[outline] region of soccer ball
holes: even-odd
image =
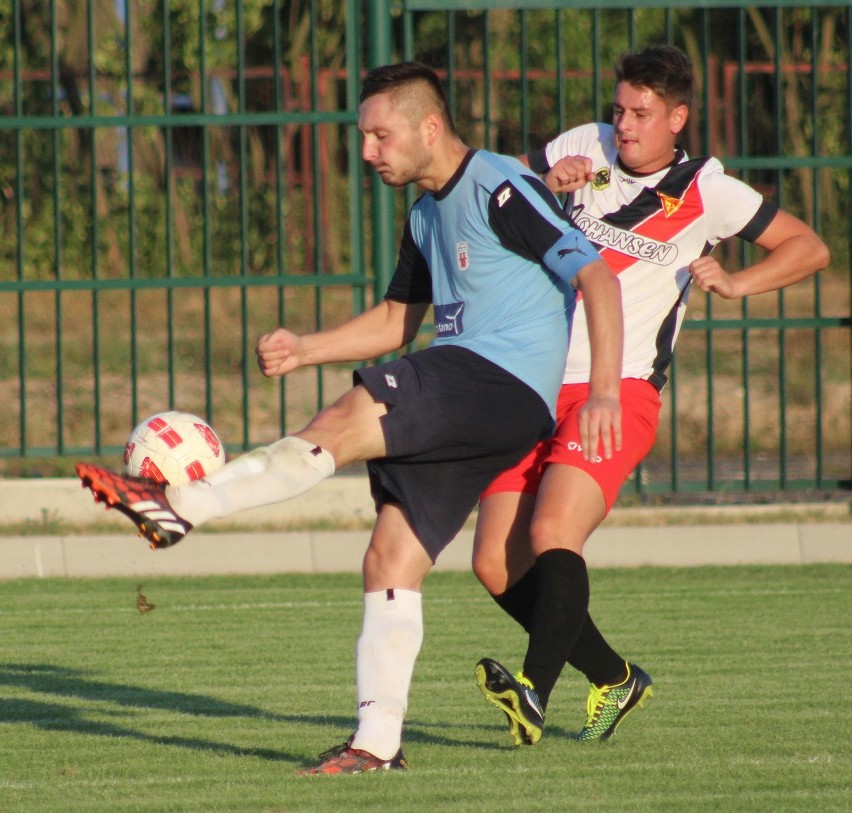
[[[211,426],[202,419],[189,413],[177,411],[167,411],[152,416],[144,420],[132,431],[124,450],[124,473],[131,476],[147,478],[162,483],[181,485],[204,477],[222,467],[225,462],[225,453],[223,445]]]

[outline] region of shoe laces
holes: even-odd
[[[593,725],[607,703],[610,702],[609,695],[612,687],[608,686],[599,687],[594,684],[590,684],[590,692],[587,701],[587,727]]]
[[[534,691],[535,691],[534,685],[522,672],[518,672],[514,677],[517,682],[521,685]]]
[[[318,758],[321,762],[332,757],[345,753],[349,749],[352,737],[350,740],[332,747],[326,751],[321,753]]]

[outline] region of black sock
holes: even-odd
[[[533,682],[541,704],[545,708],[554,686],[575,644],[588,615],[589,583],[585,560],[574,552],[562,549],[552,549],[538,556],[533,569],[536,577],[537,597],[531,616],[529,644],[523,667],[524,675]]]
[[[627,678],[626,661],[614,651],[599,631],[588,613],[568,661],[571,666],[583,673],[590,682],[597,685],[615,685]]]
[[[532,567],[514,584],[503,593],[498,595],[491,594],[493,599],[506,613],[520,624],[529,633],[532,611],[537,594],[536,585],[535,568]]]
[[[599,631],[588,613],[572,651],[566,662],[580,672],[592,683],[598,685],[615,685],[626,679],[626,662],[609,644]],[[491,596],[501,609],[514,619],[529,633],[533,608],[536,598],[536,581],[535,568],[531,568],[514,584],[503,593]]]

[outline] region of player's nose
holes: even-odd
[[[369,139],[365,138],[362,147],[361,153],[364,161],[372,164],[376,162],[377,158],[377,150],[375,144]]]

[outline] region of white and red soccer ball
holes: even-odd
[[[124,471],[127,475],[146,478],[173,485],[183,485],[193,480],[200,479],[222,467],[225,462],[225,452],[222,442],[209,424],[197,416],[182,411],[167,411],[146,418],[131,433],[124,451]]]

